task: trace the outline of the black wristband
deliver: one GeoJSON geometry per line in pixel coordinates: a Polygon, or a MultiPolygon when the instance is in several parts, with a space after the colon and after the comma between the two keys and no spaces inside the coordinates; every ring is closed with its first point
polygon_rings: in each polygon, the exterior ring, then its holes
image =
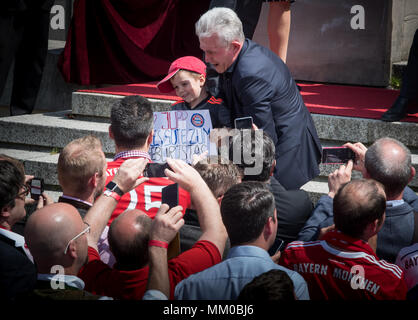
{"type": "Polygon", "coordinates": [[[124,194],[124,193],[118,186],[115,182],[111,181],[106,185],[106,189],[107,189],[118,194],[118,195],[123,196],[124,194]]]}

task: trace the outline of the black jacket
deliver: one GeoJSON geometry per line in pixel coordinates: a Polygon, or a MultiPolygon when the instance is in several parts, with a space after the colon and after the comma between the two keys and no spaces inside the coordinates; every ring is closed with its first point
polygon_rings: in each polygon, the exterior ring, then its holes
{"type": "Polygon", "coordinates": [[[220,78],[221,93],[226,105],[231,109],[231,119],[246,116],[252,116],[257,127],[266,131],[275,143],[277,164],[275,170],[275,176],[284,187],[289,190],[298,188],[318,175],[322,148],[311,116],[304,103],[295,82],[292,77],[288,68],[278,56],[268,49],[250,40],[246,39],[237,59],[220,78]]]}

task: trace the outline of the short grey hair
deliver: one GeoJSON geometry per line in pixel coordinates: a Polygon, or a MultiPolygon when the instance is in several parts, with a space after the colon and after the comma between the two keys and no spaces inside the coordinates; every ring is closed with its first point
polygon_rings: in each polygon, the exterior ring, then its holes
{"type": "Polygon", "coordinates": [[[245,39],[242,23],[238,16],[232,9],[221,7],[216,7],[204,13],[196,23],[195,27],[196,31],[196,35],[200,38],[206,38],[210,37],[215,34],[217,34],[220,40],[223,40],[225,46],[228,46],[232,41],[236,41],[243,42],[245,39]]]}
{"type": "Polygon", "coordinates": [[[396,196],[400,194],[408,184],[411,173],[411,154],[409,149],[400,141],[388,137],[384,137],[374,142],[368,149],[365,156],[365,167],[370,176],[384,185],[385,191],[387,196],[390,197],[396,196]],[[385,157],[385,151],[388,145],[395,145],[404,152],[403,157],[399,157],[396,162],[392,159],[385,157]]]}

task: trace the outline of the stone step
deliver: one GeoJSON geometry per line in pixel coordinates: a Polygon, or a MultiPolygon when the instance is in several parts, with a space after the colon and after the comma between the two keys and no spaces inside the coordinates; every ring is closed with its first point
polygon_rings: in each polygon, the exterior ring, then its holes
{"type": "MultiPolygon", "coordinates": [[[[396,138],[413,150],[418,149],[418,124],[414,123],[400,122],[384,122],[379,120],[360,118],[353,118],[338,116],[315,114],[311,114],[320,139],[324,141],[333,141],[334,145],[338,143],[342,144],[348,141],[353,142],[360,142],[369,145],[379,138],[386,136],[396,138]]],[[[82,92],[74,92],[72,96],[72,111],[74,115],[109,118],[111,108],[116,101],[123,98],[125,96],[82,92]]],[[[175,101],[150,99],[153,103],[154,107],[154,111],[159,111],[170,110],[170,105],[175,101]]]]}
{"type": "Polygon", "coordinates": [[[0,118],[0,142],[10,144],[16,144],[31,150],[37,147],[48,148],[51,150],[54,148],[62,148],[71,141],[89,134],[95,134],[102,142],[105,153],[114,153],[114,145],[108,135],[109,120],[103,121],[99,121],[95,119],[90,119],[90,121],[79,119],[72,119],[67,116],[70,112],[68,111],[63,111],[41,114],[26,115],[0,118]]]}

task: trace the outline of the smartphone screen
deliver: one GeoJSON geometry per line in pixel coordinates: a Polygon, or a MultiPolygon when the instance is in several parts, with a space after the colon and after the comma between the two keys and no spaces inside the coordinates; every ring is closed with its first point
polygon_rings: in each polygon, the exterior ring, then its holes
{"type": "Polygon", "coordinates": [[[163,188],[162,191],[162,204],[166,204],[171,208],[172,208],[178,205],[178,200],[179,194],[178,196],[179,191],[177,183],[174,183],[163,188]]]}
{"type": "Polygon", "coordinates": [[[237,129],[252,129],[253,120],[252,117],[244,117],[240,118],[236,118],[234,121],[236,130],[237,129]]]}
{"type": "Polygon", "coordinates": [[[33,178],[30,183],[30,188],[31,198],[37,200],[38,200],[40,195],[41,195],[44,190],[43,189],[43,179],[39,178],[33,178]]]}
{"type": "Polygon", "coordinates": [[[164,172],[165,169],[168,168],[170,169],[169,165],[166,163],[148,163],[146,166],[146,167],[143,174],[144,177],[166,177],[165,173],[164,172]]]}
{"type": "Polygon", "coordinates": [[[354,152],[350,149],[346,147],[324,147],[322,151],[323,151],[322,156],[322,163],[325,164],[344,164],[348,162],[350,160],[355,160],[355,156],[354,152]]]}

